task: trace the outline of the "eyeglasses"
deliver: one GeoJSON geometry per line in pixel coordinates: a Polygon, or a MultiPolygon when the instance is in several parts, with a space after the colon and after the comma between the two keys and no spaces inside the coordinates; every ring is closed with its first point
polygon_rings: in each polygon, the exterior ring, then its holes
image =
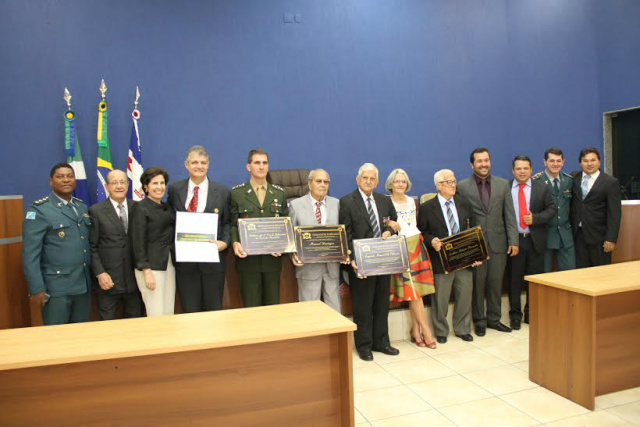
{"type": "Polygon", "coordinates": [[[453,186],[457,184],[457,181],[455,180],[447,180],[438,182],[440,184],[444,184],[449,186],[453,186]]]}
{"type": "Polygon", "coordinates": [[[326,180],[314,179],[313,182],[315,182],[317,184],[323,184],[328,185],[330,184],[330,180],[326,180]]]}

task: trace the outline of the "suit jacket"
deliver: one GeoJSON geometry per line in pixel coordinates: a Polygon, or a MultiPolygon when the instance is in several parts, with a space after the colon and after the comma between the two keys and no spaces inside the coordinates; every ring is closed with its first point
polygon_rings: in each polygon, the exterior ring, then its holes
{"type": "MultiPolygon", "coordinates": [[[[301,226],[318,225],[315,213],[315,209],[312,204],[313,199],[310,193],[306,195],[290,202],[289,213],[293,226],[301,226]]],[[[326,267],[331,278],[337,279],[339,275],[340,264],[335,262],[328,263],[316,263],[306,264],[301,267],[296,267],[296,277],[300,279],[315,280],[320,278],[326,267]]],[[[339,224],[339,200],[333,197],[325,196],[326,214],[326,225],[335,225],[339,224]]]]}
{"type": "Polygon", "coordinates": [[[547,224],[547,249],[571,248],[574,246],[573,233],[570,221],[570,208],[572,197],[573,179],[570,175],[563,172],[558,175],[559,184],[557,192],[551,180],[544,171],[537,175],[535,179],[547,185],[552,198],[557,209],[557,215],[552,218],[547,224]]]}
{"type": "MultiPolygon", "coordinates": [[[[422,233],[424,239],[424,243],[428,250],[432,265],[433,270],[435,274],[444,274],[444,268],[441,261],[439,253],[432,247],[431,242],[436,237],[440,239],[448,236],[448,227],[438,197],[435,197],[420,205],[418,221],[418,227],[422,233]]],[[[456,194],[453,198],[458,216],[458,225],[461,231],[468,229],[473,222],[471,208],[467,201],[461,196],[456,194]]]]}
{"type": "MultiPolygon", "coordinates": [[[[339,217],[340,223],[345,225],[346,232],[349,249],[353,252],[353,240],[368,238],[373,238],[374,236],[366,206],[359,190],[357,190],[347,195],[340,199],[339,217]]],[[[389,231],[393,234],[393,229],[384,225],[385,218],[395,221],[397,220],[397,214],[390,197],[374,192],[372,192],[378,213],[379,225],[381,232],[389,231]]]]}
{"type": "MultiPolygon", "coordinates": [[[[225,242],[229,247],[231,244],[230,221],[230,192],[226,187],[208,179],[208,188],[206,205],[204,211],[207,213],[218,213],[218,219],[217,240],[225,242]]],[[[175,182],[169,185],[167,203],[177,212],[184,212],[187,210],[185,206],[188,194],[188,185],[189,179],[175,182]]],[[[191,263],[183,262],[176,264],[176,268],[180,270],[189,270],[198,268],[198,264],[205,271],[225,271],[227,249],[220,253],[220,263],[191,263]]]]}
{"type": "Polygon", "coordinates": [[[519,242],[515,216],[515,212],[511,195],[509,181],[496,176],[491,176],[491,194],[489,206],[489,210],[485,211],[481,202],[474,174],[458,183],[458,192],[470,205],[472,210],[473,226],[481,225],[490,253],[506,253],[509,246],[518,246],[519,242]]]}
{"type": "Polygon", "coordinates": [[[584,233],[585,243],[593,245],[601,245],[606,241],[613,242],[617,241],[621,220],[621,193],[619,181],[611,175],[601,172],[584,200],[581,188],[583,172],[574,172],[573,195],[571,207],[571,219],[574,235],[578,232],[580,222],[584,233]]]}
{"type": "MultiPolygon", "coordinates": [[[[533,224],[529,226],[529,229],[535,252],[542,254],[546,252],[547,227],[547,223],[557,215],[557,209],[554,203],[547,185],[539,181],[534,180],[530,181],[532,185],[529,206],[529,210],[532,214],[533,224]]],[[[516,217],[516,224],[520,220],[516,217]]],[[[513,180],[511,184],[513,187],[513,180]]]]}
{"type": "MultiPolygon", "coordinates": [[[[116,294],[133,292],[137,290],[137,285],[134,272],[132,249],[128,235],[110,199],[89,207],[89,212],[92,222],[92,227],[90,233],[90,241],[92,260],[92,268],[94,276],[107,272],[111,277],[114,283],[114,287],[106,291],[96,285],[97,292],[104,294],[116,294]]],[[[126,200],[129,218],[136,202],[131,200],[126,200]]]]}
{"type": "Polygon", "coordinates": [[[135,269],[142,270],[148,268],[159,271],[166,270],[170,255],[175,261],[174,253],[175,213],[167,203],[158,204],[146,198],[134,205],[129,218],[130,238],[133,252],[135,269]]]}

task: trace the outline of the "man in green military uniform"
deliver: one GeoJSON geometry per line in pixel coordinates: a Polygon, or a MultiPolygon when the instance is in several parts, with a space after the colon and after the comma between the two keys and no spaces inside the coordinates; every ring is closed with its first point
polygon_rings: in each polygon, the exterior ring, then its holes
{"type": "Polygon", "coordinates": [[[279,304],[279,298],[281,263],[280,253],[275,253],[268,255],[249,255],[243,250],[238,231],[238,218],[255,218],[288,216],[287,198],[284,189],[266,182],[269,168],[268,154],[264,150],[254,149],[249,152],[246,167],[250,174],[250,180],[231,189],[231,238],[233,250],[237,257],[236,264],[236,270],[240,279],[240,285],[245,307],[279,304]]]}
{"type": "Polygon", "coordinates": [[[553,147],[545,151],[544,163],[546,168],[544,172],[540,172],[534,178],[548,184],[553,201],[557,208],[557,215],[547,223],[547,241],[545,257],[545,272],[551,271],[553,253],[556,254],[558,267],[560,271],[576,268],[574,244],[572,230],[569,218],[570,206],[572,194],[573,179],[571,175],[562,172],[564,161],[563,153],[561,149],[553,147]]]}
{"type": "Polygon", "coordinates": [[[73,167],[66,163],[59,163],[52,167],[50,174],[50,183],[52,191],[48,196],[34,202],[29,206],[23,222],[23,248],[22,255],[23,269],[30,293],[30,298],[42,305],[42,317],[45,325],[73,323],[89,321],[90,315],[91,254],[89,243],[89,235],[91,223],[87,207],[81,200],[72,196],[76,183],[73,167]]]}

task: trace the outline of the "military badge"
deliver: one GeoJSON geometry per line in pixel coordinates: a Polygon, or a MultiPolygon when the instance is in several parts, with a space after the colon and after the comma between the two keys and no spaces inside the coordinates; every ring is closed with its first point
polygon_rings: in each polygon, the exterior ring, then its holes
{"type": "Polygon", "coordinates": [[[30,211],[29,210],[26,214],[26,215],[25,219],[30,220],[35,220],[36,218],[36,212],[30,211]]]}
{"type": "Polygon", "coordinates": [[[60,238],[64,238],[65,237],[65,233],[64,231],[60,231],[58,234],[58,235],[60,238]]]}

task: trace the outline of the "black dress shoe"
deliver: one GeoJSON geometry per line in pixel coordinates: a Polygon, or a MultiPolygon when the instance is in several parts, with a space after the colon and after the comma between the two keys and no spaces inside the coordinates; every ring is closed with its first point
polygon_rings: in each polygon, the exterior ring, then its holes
{"type": "Polygon", "coordinates": [[[512,330],[511,328],[499,322],[500,323],[495,324],[487,325],[488,328],[494,329],[501,332],[511,332],[512,330]]]}
{"type": "Polygon", "coordinates": [[[359,351],[358,353],[361,360],[362,359],[364,361],[373,361],[373,355],[371,351],[367,350],[363,351],[359,351]]]}
{"type": "Polygon", "coordinates": [[[380,347],[381,348],[376,347],[372,348],[373,351],[380,352],[384,354],[390,355],[392,356],[399,355],[400,351],[397,349],[389,345],[390,346],[380,347]]]}
{"type": "Polygon", "coordinates": [[[447,341],[447,337],[445,336],[436,336],[436,338],[437,342],[441,344],[445,344],[447,341]]]}
{"type": "Polygon", "coordinates": [[[515,330],[520,330],[521,328],[521,321],[519,320],[512,320],[510,323],[512,329],[515,330]]]}
{"type": "Polygon", "coordinates": [[[486,332],[486,327],[484,326],[476,326],[475,329],[475,334],[480,337],[485,336],[486,332]]]}
{"type": "Polygon", "coordinates": [[[469,342],[473,341],[473,337],[471,334],[467,334],[459,335],[456,334],[456,336],[464,341],[469,342]]]}

